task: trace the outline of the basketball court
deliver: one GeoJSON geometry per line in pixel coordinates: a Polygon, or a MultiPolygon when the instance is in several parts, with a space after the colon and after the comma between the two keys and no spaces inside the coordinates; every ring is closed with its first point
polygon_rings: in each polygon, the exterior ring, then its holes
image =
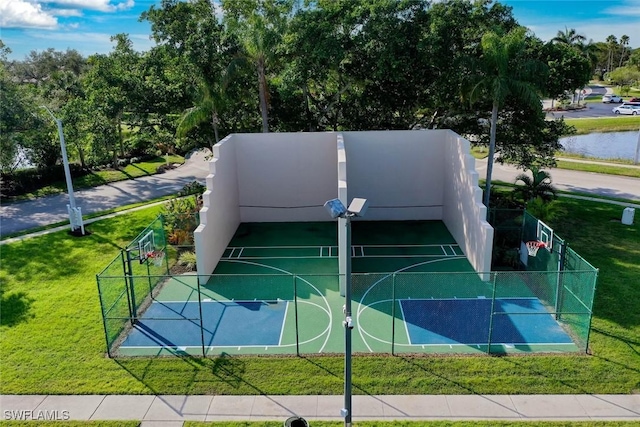
{"type": "MultiPolygon", "coordinates": [[[[339,353],[344,351],[343,307],[344,300],[339,291],[338,258],[335,223],[253,223],[241,225],[224,253],[215,272],[200,286],[195,275],[174,276],[168,280],[119,346],[120,355],[203,354],[264,354],[339,353]]],[[[352,254],[353,274],[354,352],[470,353],[486,352],[489,341],[495,348],[508,346],[513,351],[535,348],[547,351],[575,349],[573,341],[523,283],[510,289],[517,297],[497,299],[492,307],[493,287],[478,276],[443,223],[439,221],[375,222],[354,223],[352,254]],[[492,312],[496,313],[494,324],[490,321],[492,312]]]]}

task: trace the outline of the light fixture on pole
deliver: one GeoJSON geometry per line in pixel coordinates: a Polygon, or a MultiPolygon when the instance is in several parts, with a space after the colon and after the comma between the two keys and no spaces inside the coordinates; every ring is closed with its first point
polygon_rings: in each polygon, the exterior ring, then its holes
{"type": "Polygon", "coordinates": [[[60,142],[65,176],[69,199],[69,203],[67,208],[69,215],[71,227],[71,231],[76,232],[79,228],[82,235],[85,235],[84,225],[80,208],[76,206],[71,176],[63,131],[62,122],[60,119],[56,118],[47,106],[41,106],[41,108],[45,109],[56,123],[60,142]]]}
{"type": "Polygon", "coordinates": [[[346,234],[346,249],[347,253],[345,274],[346,278],[345,295],[345,304],[344,308],[345,320],[342,322],[345,329],[345,355],[344,378],[344,408],[340,411],[345,420],[344,423],[345,427],[351,427],[352,421],[352,371],[351,367],[352,339],[351,332],[354,326],[353,320],[351,314],[351,218],[364,216],[368,207],[368,200],[360,198],[354,198],[347,209],[339,199],[333,199],[326,202],[324,206],[332,218],[341,218],[345,219],[346,234]]]}

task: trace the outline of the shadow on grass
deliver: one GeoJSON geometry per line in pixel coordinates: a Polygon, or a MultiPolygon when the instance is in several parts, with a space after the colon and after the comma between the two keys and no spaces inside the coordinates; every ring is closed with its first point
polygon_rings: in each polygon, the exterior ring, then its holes
{"type": "Polygon", "coordinates": [[[138,176],[149,176],[153,175],[153,174],[137,165],[138,164],[130,164],[130,167],[139,170],[141,173],[142,174],[138,176]]]}
{"type": "Polygon", "coordinates": [[[266,395],[267,393],[243,378],[246,370],[245,362],[240,358],[224,353],[216,358],[204,358],[181,354],[176,354],[176,357],[165,357],[153,359],[113,359],[117,364],[144,385],[152,392],[156,394],[167,394],[163,387],[167,384],[155,382],[160,378],[166,378],[166,375],[156,375],[157,372],[165,367],[167,361],[173,361],[178,360],[182,362],[179,382],[185,386],[180,390],[183,394],[202,393],[201,388],[198,383],[218,381],[225,384],[233,390],[244,388],[253,390],[257,394],[266,395]]]}
{"type": "Polygon", "coordinates": [[[0,326],[5,326],[12,327],[32,317],[29,313],[33,301],[24,291],[7,294],[0,290],[0,311],[2,314],[0,317],[0,326]]]}

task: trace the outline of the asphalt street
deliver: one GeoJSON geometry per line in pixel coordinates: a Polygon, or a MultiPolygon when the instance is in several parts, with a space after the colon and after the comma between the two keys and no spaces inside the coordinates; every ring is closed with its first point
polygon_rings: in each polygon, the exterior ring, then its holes
{"type": "MultiPolygon", "coordinates": [[[[77,206],[81,207],[83,215],[99,212],[176,193],[189,183],[195,180],[203,184],[209,172],[209,167],[206,159],[209,152],[205,150],[196,152],[188,156],[184,164],[177,168],[160,174],[123,181],[74,192],[77,206]]],[[[0,207],[0,236],[54,223],[68,220],[67,205],[70,201],[66,193],[29,201],[7,204],[0,207]]]]}
{"type": "MultiPolygon", "coordinates": [[[[95,213],[130,204],[154,199],[162,196],[176,193],[186,184],[195,180],[204,183],[209,171],[206,150],[189,156],[184,165],[162,174],[114,183],[76,192],[76,204],[82,208],[83,214],[95,213]]],[[[68,216],[66,208],[68,196],[65,194],[5,205],[0,207],[0,236],[67,220],[68,216]]],[[[621,198],[640,201],[640,179],[558,169],[553,169],[551,173],[554,185],[561,190],[584,193],[588,195],[621,198]]],[[[513,167],[495,163],[492,179],[512,183],[521,171],[513,167]]],[[[486,160],[476,160],[476,168],[482,180],[486,177],[486,160]]]]}
{"type": "MultiPolygon", "coordinates": [[[[563,191],[578,192],[594,196],[601,196],[617,198],[630,199],[636,201],[640,201],[640,179],[635,178],[600,174],[596,173],[575,171],[562,169],[549,169],[555,187],[563,191]]],[[[512,166],[494,163],[492,180],[514,183],[516,176],[524,172],[512,166]]],[[[476,160],[476,167],[481,179],[486,178],[486,172],[487,162],[484,158],[483,160],[476,160]]]]}

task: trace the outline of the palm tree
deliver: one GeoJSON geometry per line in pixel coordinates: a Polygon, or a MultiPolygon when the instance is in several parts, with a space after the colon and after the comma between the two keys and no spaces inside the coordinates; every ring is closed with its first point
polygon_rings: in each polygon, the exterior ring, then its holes
{"type": "Polygon", "coordinates": [[[552,42],[563,43],[571,46],[576,45],[583,43],[587,39],[582,35],[577,33],[575,29],[570,29],[570,30],[565,27],[565,31],[558,31],[557,36],[552,39],[552,42]]]}
{"type": "Polygon", "coordinates": [[[247,28],[244,33],[241,39],[241,43],[243,48],[243,54],[232,61],[229,67],[229,73],[233,75],[237,66],[242,63],[248,63],[255,67],[259,90],[259,100],[262,123],[262,129],[263,133],[269,133],[268,116],[268,108],[269,102],[268,95],[267,66],[272,60],[275,49],[268,47],[263,33],[260,28],[247,28]]]}
{"type": "Polygon", "coordinates": [[[197,105],[194,106],[184,111],[181,117],[176,130],[176,136],[180,137],[184,137],[193,129],[206,121],[210,120],[214,133],[215,142],[208,141],[211,147],[219,142],[219,115],[226,102],[225,95],[226,80],[218,85],[211,85],[204,83],[201,85],[197,105]]]}
{"type": "Polygon", "coordinates": [[[622,67],[623,60],[627,50],[626,46],[629,44],[629,36],[625,35],[623,35],[620,39],[621,52],[620,57],[619,67],[622,67]]]}
{"type": "Polygon", "coordinates": [[[267,73],[269,67],[273,66],[276,60],[282,38],[285,33],[290,13],[294,4],[291,0],[281,1],[268,1],[248,0],[241,2],[233,0],[223,0],[222,4],[225,11],[225,18],[231,33],[235,34],[242,48],[242,53],[229,65],[229,73],[232,74],[239,63],[246,62],[250,64],[255,68],[259,90],[259,99],[262,122],[262,131],[265,133],[269,132],[268,117],[268,105],[269,107],[267,73]]]}
{"type": "Polygon", "coordinates": [[[540,169],[535,165],[531,167],[531,176],[525,173],[519,174],[514,181],[517,186],[514,192],[517,194],[521,195],[522,199],[526,202],[539,197],[543,200],[548,201],[554,199],[557,193],[557,189],[552,184],[552,179],[549,173],[540,169]]]}
{"type": "Polygon", "coordinates": [[[613,63],[613,55],[614,51],[617,46],[617,39],[614,35],[610,35],[606,38],[606,42],[608,47],[608,55],[607,70],[609,73],[612,69],[613,63]]]}
{"type": "Polygon", "coordinates": [[[519,27],[504,35],[499,35],[494,32],[487,32],[481,39],[482,56],[480,60],[481,76],[470,92],[471,101],[474,102],[484,95],[488,96],[492,101],[490,138],[484,201],[485,206],[489,207],[490,191],[494,158],[495,154],[498,113],[508,97],[512,96],[516,97],[522,102],[533,109],[541,107],[537,89],[532,82],[535,75],[544,66],[539,61],[531,60],[524,57],[526,28],[519,27]]]}

